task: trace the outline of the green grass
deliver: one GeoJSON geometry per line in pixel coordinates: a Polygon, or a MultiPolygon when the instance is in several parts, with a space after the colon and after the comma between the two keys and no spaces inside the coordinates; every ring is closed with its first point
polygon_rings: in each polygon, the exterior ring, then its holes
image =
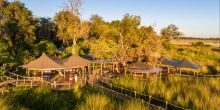
{"type": "Polygon", "coordinates": [[[172,103],[186,108],[208,110],[215,110],[219,109],[220,101],[220,80],[215,79],[199,80],[186,78],[182,78],[178,76],[171,76],[168,78],[164,78],[161,80],[155,80],[154,77],[150,77],[147,81],[142,81],[134,79],[131,77],[122,77],[118,79],[115,79],[111,82],[116,85],[122,86],[131,90],[135,90],[142,93],[152,95],[152,96],[172,103]]]}
{"type": "Polygon", "coordinates": [[[6,93],[5,94],[0,96],[0,110],[117,110],[115,109],[123,110],[127,109],[128,110],[147,110],[148,108],[147,106],[142,104],[141,102],[131,101],[124,101],[116,99],[112,97],[107,96],[107,95],[95,88],[88,85],[87,85],[82,88],[78,88],[80,87],[76,85],[73,90],[69,91],[52,91],[48,88],[47,87],[26,89],[22,88],[9,88],[10,92],[6,93]]]}

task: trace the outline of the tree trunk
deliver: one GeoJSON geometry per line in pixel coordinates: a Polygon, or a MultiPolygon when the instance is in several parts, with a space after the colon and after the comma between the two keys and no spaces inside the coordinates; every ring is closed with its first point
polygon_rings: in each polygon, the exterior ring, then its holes
{"type": "Polygon", "coordinates": [[[75,55],[76,53],[76,48],[75,50],[76,44],[76,40],[74,38],[72,46],[72,55],[75,55]]]}

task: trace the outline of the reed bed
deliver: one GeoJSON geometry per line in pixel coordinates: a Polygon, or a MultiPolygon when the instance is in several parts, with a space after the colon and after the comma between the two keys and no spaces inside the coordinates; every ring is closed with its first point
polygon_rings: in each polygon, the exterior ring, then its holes
{"type": "Polygon", "coordinates": [[[220,101],[220,80],[218,79],[211,79],[213,78],[207,79],[200,79],[184,78],[177,76],[162,77],[162,79],[158,80],[156,80],[154,76],[150,77],[146,80],[145,81],[132,78],[133,77],[127,76],[129,77],[121,77],[118,79],[113,79],[111,83],[133,90],[140,92],[144,94],[152,95],[154,97],[167,101],[176,105],[181,106],[185,108],[195,109],[210,110],[217,110],[219,109],[220,101]]]}

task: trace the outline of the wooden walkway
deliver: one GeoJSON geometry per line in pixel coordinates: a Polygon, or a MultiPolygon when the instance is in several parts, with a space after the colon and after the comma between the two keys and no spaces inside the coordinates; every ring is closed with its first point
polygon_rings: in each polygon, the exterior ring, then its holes
{"type": "Polygon", "coordinates": [[[11,85],[17,87],[31,87],[29,88],[33,87],[42,86],[47,86],[51,88],[51,89],[58,90],[67,90],[72,89],[71,86],[72,84],[70,82],[60,83],[52,83],[45,80],[41,81],[37,81],[33,80],[35,78],[31,77],[27,77],[19,75],[12,73],[11,72],[9,76],[3,75],[4,76],[0,76],[0,91],[3,92],[4,92],[5,89],[3,88],[7,85],[11,85]]]}

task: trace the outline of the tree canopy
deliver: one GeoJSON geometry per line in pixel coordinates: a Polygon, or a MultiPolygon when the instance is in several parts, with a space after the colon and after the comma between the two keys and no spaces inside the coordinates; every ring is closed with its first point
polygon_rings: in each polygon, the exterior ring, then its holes
{"type": "MultiPolygon", "coordinates": [[[[64,6],[63,10],[59,11],[53,18],[45,18],[33,16],[31,11],[26,8],[24,4],[18,1],[10,2],[0,0],[0,48],[0,67],[4,64],[11,64],[15,66],[18,66],[38,56],[44,52],[53,57],[65,57],[72,53],[76,53],[80,55],[85,55],[91,53],[94,57],[99,59],[112,58],[118,59],[125,68],[128,61],[129,62],[133,62],[139,60],[143,60],[153,65],[156,60],[161,54],[162,43],[161,39],[152,26],[145,25],[141,25],[141,17],[135,15],[125,14],[121,20],[106,21],[99,15],[95,14],[87,21],[82,19],[80,15],[81,0],[68,0],[69,2],[64,6]],[[66,49],[62,52],[58,52],[56,49],[63,45],[66,49]]],[[[178,37],[182,34],[175,25],[169,25],[168,27],[161,30],[161,36],[165,38],[178,37]]]]}
{"type": "Polygon", "coordinates": [[[182,36],[183,34],[184,33],[180,32],[177,26],[173,24],[171,24],[167,27],[162,29],[161,32],[161,36],[167,39],[178,38],[182,36]]]}

